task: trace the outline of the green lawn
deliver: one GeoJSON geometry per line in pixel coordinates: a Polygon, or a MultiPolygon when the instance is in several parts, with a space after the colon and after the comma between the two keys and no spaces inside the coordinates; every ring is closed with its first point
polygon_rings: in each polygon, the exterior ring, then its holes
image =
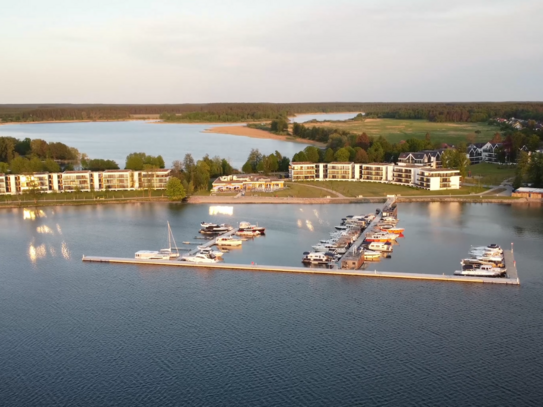
{"type": "Polygon", "coordinates": [[[412,187],[397,185],[367,182],[329,181],[324,181],[320,182],[316,182],[298,183],[301,185],[305,184],[323,187],[337,192],[348,197],[356,197],[360,195],[367,197],[371,197],[391,195],[413,196],[416,195],[465,195],[473,193],[480,193],[488,189],[477,187],[464,187],[458,190],[453,190],[431,191],[412,187]]]}
{"type": "Polygon", "coordinates": [[[468,176],[464,182],[469,183],[487,185],[500,185],[504,180],[515,177],[516,166],[508,166],[485,163],[471,165],[468,169],[468,176]]]}
{"type": "Polygon", "coordinates": [[[366,132],[370,136],[376,137],[381,136],[385,137],[390,142],[394,143],[411,138],[417,138],[421,139],[425,137],[426,133],[430,133],[432,142],[444,142],[450,144],[457,144],[466,141],[468,135],[475,136],[476,142],[483,142],[490,141],[495,133],[500,131],[498,126],[491,126],[485,123],[437,123],[424,120],[375,119],[368,119],[364,122],[360,121],[326,122],[304,124],[307,126],[331,127],[356,133],[366,132]],[[474,133],[479,130],[481,133],[474,133]]]}
{"type": "Polygon", "coordinates": [[[324,198],[328,196],[335,197],[335,195],[323,190],[309,187],[303,185],[299,183],[287,183],[286,188],[281,190],[269,193],[259,192],[247,192],[244,196],[270,196],[285,197],[310,198],[324,198]]]}

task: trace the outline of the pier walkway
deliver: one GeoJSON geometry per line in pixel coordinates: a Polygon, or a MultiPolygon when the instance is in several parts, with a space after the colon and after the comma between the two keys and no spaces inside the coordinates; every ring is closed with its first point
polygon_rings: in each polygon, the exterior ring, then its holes
{"type": "Polygon", "coordinates": [[[390,196],[385,203],[380,211],[372,221],[365,229],[360,235],[358,239],[352,244],[350,249],[342,256],[338,262],[341,265],[343,261],[347,259],[357,255],[361,256],[363,253],[356,254],[358,249],[362,244],[365,239],[367,233],[372,231],[374,226],[380,221],[383,215],[383,209],[390,207],[394,204],[396,200],[396,196],[390,196]]]}
{"type": "Polygon", "coordinates": [[[519,280],[510,278],[490,278],[468,277],[449,275],[444,275],[392,272],[357,270],[314,268],[278,266],[247,264],[211,263],[197,263],[175,260],[152,260],[129,258],[83,256],[82,261],[87,262],[125,264],[155,266],[167,266],[203,269],[258,271],[267,272],[278,272],[343,276],[385,278],[447,282],[498,284],[519,285],[519,280]]]}

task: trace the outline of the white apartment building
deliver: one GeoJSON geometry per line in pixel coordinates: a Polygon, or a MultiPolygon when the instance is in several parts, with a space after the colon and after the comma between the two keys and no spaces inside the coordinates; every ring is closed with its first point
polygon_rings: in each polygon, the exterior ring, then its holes
{"type": "Polygon", "coordinates": [[[391,183],[422,188],[431,190],[458,189],[460,185],[460,175],[458,170],[437,169],[426,166],[413,164],[373,163],[366,164],[348,163],[292,163],[290,169],[291,180],[295,182],[306,181],[341,180],[348,181],[391,183]]]}
{"type": "Polygon", "coordinates": [[[149,171],[111,170],[94,172],[88,171],[68,171],[61,173],[45,173],[47,172],[28,174],[0,174],[0,194],[16,195],[32,190],[38,190],[45,193],[58,192],[74,192],[79,191],[83,192],[92,191],[151,189],[166,189],[166,185],[170,177],[171,170],[164,169],[149,171]]]}

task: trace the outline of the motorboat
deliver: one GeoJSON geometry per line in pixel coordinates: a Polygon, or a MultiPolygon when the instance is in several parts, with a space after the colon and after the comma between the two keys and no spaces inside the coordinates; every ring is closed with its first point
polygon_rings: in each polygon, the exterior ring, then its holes
{"type": "Polygon", "coordinates": [[[492,251],[496,252],[503,253],[503,250],[499,245],[495,244],[491,244],[487,246],[480,246],[476,247],[472,246],[471,249],[473,251],[492,251]]]}
{"type": "Polygon", "coordinates": [[[397,234],[401,234],[403,233],[405,229],[400,227],[392,227],[387,230],[387,232],[397,234]]]}
{"type": "Polygon", "coordinates": [[[335,229],[339,231],[344,231],[348,229],[348,226],[344,225],[337,225],[339,226],[335,226],[335,229]]]}
{"type": "Polygon", "coordinates": [[[307,264],[328,264],[334,260],[334,256],[336,256],[332,253],[326,252],[304,252],[303,255],[302,263],[307,264]]]}
{"type": "Polygon", "coordinates": [[[381,258],[382,257],[382,253],[378,251],[366,250],[363,252],[364,260],[377,260],[381,258]]]}
{"type": "Polygon", "coordinates": [[[208,224],[206,227],[202,226],[202,228],[199,232],[203,234],[219,234],[227,232],[233,230],[232,226],[224,224],[216,225],[218,224],[208,224]]]}
{"type": "Polygon", "coordinates": [[[500,268],[494,267],[490,265],[483,265],[478,268],[472,267],[468,267],[462,270],[458,270],[453,273],[456,275],[468,276],[485,277],[497,277],[501,276],[506,273],[506,268],[500,268]]]}
{"type": "Polygon", "coordinates": [[[199,246],[197,247],[199,251],[199,252],[204,254],[211,255],[215,257],[222,258],[224,252],[219,250],[214,250],[210,247],[204,246],[199,246]]]}
{"type": "Polygon", "coordinates": [[[389,242],[372,242],[366,247],[371,251],[387,252],[391,252],[393,251],[392,244],[389,242]]]}
{"type": "Polygon", "coordinates": [[[170,260],[170,253],[162,253],[159,251],[143,250],[141,250],[135,253],[135,259],[144,259],[148,260],[155,259],[166,260],[170,260]]]}
{"type": "Polygon", "coordinates": [[[398,237],[396,234],[388,233],[384,233],[380,232],[382,233],[378,233],[368,234],[365,239],[365,240],[369,242],[389,242],[394,240],[398,237]]]}
{"type": "Polygon", "coordinates": [[[242,240],[237,239],[229,237],[218,237],[215,244],[218,246],[231,246],[233,247],[242,245],[242,240]]]}
{"type": "Polygon", "coordinates": [[[181,259],[188,262],[201,263],[216,263],[219,261],[216,257],[206,254],[200,252],[193,255],[187,255],[182,257],[181,259]]]}
{"type": "Polygon", "coordinates": [[[260,236],[262,233],[260,231],[256,230],[238,230],[236,233],[236,235],[240,236],[249,237],[253,237],[260,236]]]}
{"type": "Polygon", "coordinates": [[[258,231],[260,235],[261,234],[265,234],[265,227],[257,226],[259,225],[254,225],[250,224],[250,222],[243,221],[239,223],[239,226],[238,231],[258,231]]]}
{"type": "Polygon", "coordinates": [[[503,257],[503,254],[497,251],[485,250],[471,250],[469,253],[470,256],[475,257],[487,256],[496,257],[503,257]]]}
{"type": "Polygon", "coordinates": [[[393,217],[387,216],[388,217],[383,217],[380,222],[384,224],[395,224],[399,221],[397,219],[393,217]]]}
{"type": "Polygon", "coordinates": [[[325,252],[338,249],[337,248],[334,244],[327,243],[329,244],[318,244],[311,247],[317,252],[325,252]]]}

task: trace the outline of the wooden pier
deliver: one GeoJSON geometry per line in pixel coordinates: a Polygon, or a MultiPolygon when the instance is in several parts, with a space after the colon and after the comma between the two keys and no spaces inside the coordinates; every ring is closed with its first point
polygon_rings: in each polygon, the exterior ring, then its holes
{"type": "Polygon", "coordinates": [[[411,280],[420,280],[445,282],[499,284],[520,285],[518,279],[504,278],[490,278],[468,277],[449,275],[420,274],[410,273],[357,270],[314,268],[245,264],[213,263],[195,263],[177,260],[151,260],[130,258],[83,256],[82,261],[87,262],[139,265],[156,266],[168,266],[200,269],[233,270],[292,273],[363,277],[384,278],[411,280]]]}

